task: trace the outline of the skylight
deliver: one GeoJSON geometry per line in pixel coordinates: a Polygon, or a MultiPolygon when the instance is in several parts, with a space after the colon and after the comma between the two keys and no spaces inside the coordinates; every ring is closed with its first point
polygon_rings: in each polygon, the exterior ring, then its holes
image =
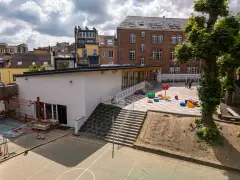
{"type": "Polygon", "coordinates": [[[144,25],[144,22],[140,21],[142,22],[139,22],[139,25],[142,26],[144,25]]]}

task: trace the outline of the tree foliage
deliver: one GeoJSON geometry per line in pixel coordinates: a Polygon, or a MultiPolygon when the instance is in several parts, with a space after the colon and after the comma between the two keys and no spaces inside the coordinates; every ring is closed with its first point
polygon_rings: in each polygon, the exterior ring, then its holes
{"type": "Polygon", "coordinates": [[[39,67],[38,67],[35,65],[31,65],[28,70],[28,72],[32,72],[45,71],[46,67],[51,67],[51,65],[47,64],[49,65],[43,65],[39,67]]]}
{"type": "Polygon", "coordinates": [[[240,46],[238,36],[239,38],[239,29],[240,27],[238,19],[234,15],[229,15],[228,8],[228,0],[196,0],[194,4],[194,9],[199,15],[192,14],[189,18],[188,23],[185,28],[186,40],[181,44],[177,46],[175,50],[176,56],[176,61],[179,63],[185,63],[190,60],[195,58],[202,59],[204,64],[203,69],[202,80],[200,86],[198,90],[199,98],[202,103],[202,120],[206,123],[212,124],[213,122],[212,115],[215,111],[220,102],[221,94],[221,85],[219,75],[219,70],[217,65],[217,61],[218,57],[227,54],[236,54],[233,56],[239,56],[239,52],[240,46]]]}

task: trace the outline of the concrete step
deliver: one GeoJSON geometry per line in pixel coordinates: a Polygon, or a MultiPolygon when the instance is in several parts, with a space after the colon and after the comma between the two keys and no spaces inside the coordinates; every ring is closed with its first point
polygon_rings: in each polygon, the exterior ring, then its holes
{"type": "Polygon", "coordinates": [[[141,125],[142,124],[133,122],[129,121],[131,122],[127,121],[117,121],[113,124],[116,126],[119,126],[117,125],[121,126],[123,124],[130,127],[135,126],[133,127],[141,128],[141,125]]]}
{"type": "MultiPolygon", "coordinates": [[[[127,135],[129,137],[131,137],[135,139],[137,138],[137,134],[129,134],[128,132],[120,131],[115,131],[115,135],[116,137],[118,133],[118,135],[122,135],[126,136],[127,135]]],[[[108,136],[112,136],[113,135],[113,131],[109,131],[107,135],[108,136]]]]}
{"type": "Polygon", "coordinates": [[[137,126],[126,124],[122,123],[124,124],[115,124],[114,127],[115,129],[128,128],[133,130],[133,129],[137,131],[138,130],[140,129],[140,126],[137,127],[137,126]]]}
{"type": "Polygon", "coordinates": [[[118,117],[117,116],[116,121],[128,120],[129,121],[141,123],[145,120],[143,118],[129,117],[118,117]]]}
{"type": "MultiPolygon", "coordinates": [[[[120,145],[129,147],[133,147],[133,143],[124,142],[117,140],[118,141],[114,141],[114,143],[120,145]]],[[[105,139],[105,141],[113,143],[111,142],[113,142],[112,139],[105,139]]]]}
{"type": "MultiPolygon", "coordinates": [[[[114,138],[115,140],[122,139],[132,141],[134,142],[136,138],[134,137],[129,136],[126,134],[122,134],[118,133],[120,134],[117,133],[115,135],[114,133],[114,138]]],[[[109,134],[105,137],[108,139],[109,139],[113,138],[113,134],[109,134]]]]}
{"type": "Polygon", "coordinates": [[[115,123],[120,123],[118,122],[122,123],[123,121],[127,123],[132,124],[140,125],[141,126],[142,125],[142,121],[137,121],[129,119],[117,119],[116,118],[115,123]]]}
{"type": "Polygon", "coordinates": [[[130,110],[131,112],[130,111],[131,114],[135,114],[144,115],[145,117],[146,112],[142,111],[134,110],[123,109],[119,112],[122,113],[128,113],[130,110]]]}
{"type": "Polygon", "coordinates": [[[121,114],[116,117],[118,118],[128,118],[126,117],[131,118],[142,120],[143,120],[145,116],[133,115],[132,114],[126,115],[121,115],[121,114]]]}
{"type": "MultiPolygon", "coordinates": [[[[135,129],[127,127],[121,127],[121,131],[126,132],[130,134],[137,134],[138,135],[140,129],[138,128],[139,129],[135,129]]],[[[112,126],[109,130],[110,131],[108,132],[113,131],[113,127],[112,126]]],[[[114,128],[115,132],[119,129],[114,128]]]]}

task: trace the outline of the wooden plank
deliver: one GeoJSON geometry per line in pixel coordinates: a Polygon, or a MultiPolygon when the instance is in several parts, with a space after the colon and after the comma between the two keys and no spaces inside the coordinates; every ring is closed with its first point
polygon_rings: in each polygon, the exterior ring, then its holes
{"type": "Polygon", "coordinates": [[[233,116],[235,117],[239,117],[239,114],[238,114],[230,108],[226,108],[229,113],[233,116]]]}

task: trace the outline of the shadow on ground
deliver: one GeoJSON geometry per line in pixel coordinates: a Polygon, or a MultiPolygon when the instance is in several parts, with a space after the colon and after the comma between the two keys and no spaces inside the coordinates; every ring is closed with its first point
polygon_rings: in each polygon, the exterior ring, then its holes
{"type": "Polygon", "coordinates": [[[69,136],[65,137],[44,146],[38,148],[32,151],[44,157],[64,166],[69,167],[73,167],[77,165],[89,157],[104,146],[107,143],[95,144],[91,144],[86,142],[73,139],[73,137],[69,136]]]}
{"type": "MultiPolygon", "coordinates": [[[[222,146],[224,146],[224,148],[219,148],[219,145],[213,145],[212,147],[215,155],[217,159],[222,165],[235,168],[240,170],[240,154],[239,150],[234,147],[229,141],[228,139],[223,136],[222,137],[222,146]]],[[[240,173],[225,172],[224,174],[227,176],[228,176],[229,180],[238,180],[239,178],[240,173]]]]}

